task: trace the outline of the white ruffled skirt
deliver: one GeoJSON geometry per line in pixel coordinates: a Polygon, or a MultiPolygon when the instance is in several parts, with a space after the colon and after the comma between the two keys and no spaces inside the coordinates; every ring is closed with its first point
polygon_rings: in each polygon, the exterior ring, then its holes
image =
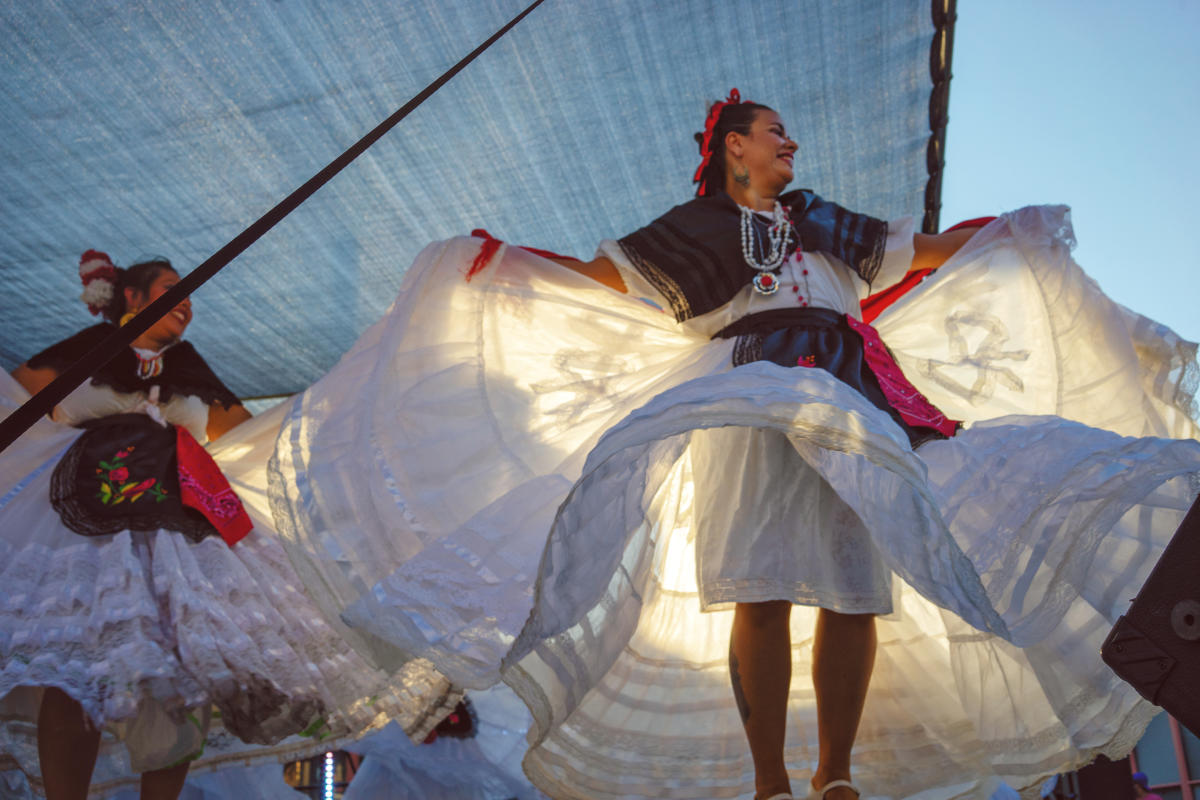
{"type": "MultiPolygon", "coordinates": [[[[106,731],[94,785],[115,785],[135,773],[188,759],[199,763],[223,750],[213,739],[232,731],[247,742],[265,746],[302,732],[317,740],[360,733],[394,720],[415,737],[423,737],[456,702],[458,694],[427,662],[390,663],[388,671],[368,664],[325,619],[309,597],[275,536],[266,495],[266,467],[282,413],[274,411],[240,426],[209,447],[248,510],[256,529],[232,548],[215,536],[195,544],[174,531],[122,532],[109,536],[83,537],[65,528],[48,500],[53,467],[81,431],[42,419],[0,457],[0,743],[0,750],[37,785],[40,780],[34,728],[43,687],[57,687],[81,703],[94,723],[106,731]],[[220,722],[210,738],[209,723],[214,709],[220,722]]],[[[0,375],[0,401],[9,411],[29,396],[8,375],[0,375]]]]}
{"type": "Polygon", "coordinates": [[[726,671],[731,602],[784,598],[803,605],[792,612],[793,669],[786,756],[796,786],[804,786],[817,762],[816,716],[810,674],[815,605],[881,613],[876,667],[853,757],[854,776],[867,795],[890,798],[986,797],[1003,781],[1023,788],[1096,757],[1128,752],[1155,710],[1099,661],[1099,644],[1141,584],[1197,494],[1200,453],[1194,414],[1195,346],[1108,300],[1074,263],[1065,208],[1030,208],[1005,216],[976,235],[938,274],[886,312],[876,325],[913,383],[948,414],[970,423],[957,437],[913,449],[893,420],[825,372],[759,363],[730,368],[731,342],[691,338],[659,311],[516,248],[503,248],[481,274],[464,280],[480,241],[464,238],[431,245],[418,257],[395,304],[326,377],[290,404],[271,465],[271,498],[284,540],[328,614],[429,660],[460,686],[484,687],[503,679],[534,715],[524,770],[542,791],[561,798],[733,798],[753,792],[753,770],[726,671]],[[787,488],[788,470],[805,486],[787,488]]]}

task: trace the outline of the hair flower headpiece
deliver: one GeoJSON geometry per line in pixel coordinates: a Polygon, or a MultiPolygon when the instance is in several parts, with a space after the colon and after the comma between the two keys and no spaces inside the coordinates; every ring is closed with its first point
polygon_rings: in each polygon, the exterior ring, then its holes
{"type": "Polygon", "coordinates": [[[703,178],[703,174],[711,159],[712,153],[712,136],[719,119],[722,110],[728,105],[742,103],[738,88],[732,88],[726,100],[715,103],[710,107],[705,125],[705,130],[701,146],[702,160],[693,177],[693,183],[701,183],[696,193],[702,196],[705,192],[705,184],[703,178]]]}
{"type": "Polygon", "coordinates": [[[93,315],[98,315],[111,303],[119,275],[118,271],[107,254],[96,250],[86,250],[80,258],[79,273],[84,289],[80,297],[86,304],[93,315]]]}

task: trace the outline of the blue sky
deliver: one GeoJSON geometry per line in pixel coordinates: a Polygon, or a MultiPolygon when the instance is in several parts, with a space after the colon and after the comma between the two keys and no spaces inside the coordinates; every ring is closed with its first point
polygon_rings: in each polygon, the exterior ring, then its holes
{"type": "Polygon", "coordinates": [[[1152,0],[1142,3],[1083,0],[959,0],[955,38],[942,210],[943,228],[959,220],[1037,203],[1070,204],[1077,238],[1076,260],[1120,303],[1167,324],[1191,341],[1200,340],[1200,198],[1200,2],[1189,0],[1152,0]]]}

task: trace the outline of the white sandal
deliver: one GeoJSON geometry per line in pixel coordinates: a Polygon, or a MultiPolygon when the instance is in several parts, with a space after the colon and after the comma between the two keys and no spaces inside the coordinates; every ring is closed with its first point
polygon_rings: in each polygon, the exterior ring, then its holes
{"type": "Polygon", "coordinates": [[[861,797],[861,792],[851,781],[838,779],[828,783],[820,789],[812,789],[807,800],[823,800],[827,792],[835,788],[845,787],[851,790],[857,795],[861,797]]]}
{"type": "Polygon", "coordinates": [[[788,793],[779,793],[765,799],[768,800],[795,800],[792,794],[788,793]]]}

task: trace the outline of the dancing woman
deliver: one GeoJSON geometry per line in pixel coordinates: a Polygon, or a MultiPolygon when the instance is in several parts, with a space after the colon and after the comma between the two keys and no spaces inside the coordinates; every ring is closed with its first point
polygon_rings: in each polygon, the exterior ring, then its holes
{"type": "MultiPolygon", "coordinates": [[[[413,725],[447,700],[446,681],[429,670],[413,670],[397,685],[351,656],[338,634],[322,622],[271,533],[269,515],[245,507],[204,446],[250,419],[250,415],[189,343],[181,340],[193,316],[186,298],[55,408],[52,420],[43,420],[0,458],[0,692],[5,751],[52,800],[86,797],[101,744],[121,740],[128,757],[112,760],[141,775],[142,798],[176,798],[191,762],[202,754],[214,706],[223,726],[247,743],[269,744],[301,731],[342,736],[385,723],[391,714],[422,736],[438,717],[413,725]],[[22,731],[36,719],[37,760],[22,747],[22,731]]],[[[118,269],[104,253],[89,250],[80,261],[86,303],[106,320],[48,348],[0,379],[9,410],[46,385],[125,320],[159,297],[180,279],[167,260],[157,259],[118,269]]],[[[245,474],[257,446],[247,434],[237,457],[222,464],[245,474]]],[[[274,432],[268,428],[255,434],[270,447],[274,432]]]]}
{"type": "MultiPolygon", "coordinates": [[[[704,134],[697,134],[703,160],[696,173],[699,197],[620,242],[624,254],[637,270],[621,270],[605,255],[582,265],[561,262],[623,293],[632,290],[640,296],[667,298],[677,320],[714,337],[740,339],[733,364],[765,360],[787,367],[819,368],[836,377],[889,416],[904,430],[913,446],[952,434],[955,426],[905,383],[885,352],[871,360],[864,351],[876,340],[863,336],[858,307],[868,285],[890,287],[912,270],[937,269],[972,236],[972,228],[940,235],[914,234],[910,222],[894,226],[824,204],[808,192],[783,193],[792,180],[796,147],[778,113],[764,105],[741,101],[735,90],[728,101],[712,105],[704,134]]],[[[850,782],[850,757],[877,649],[874,615],[891,613],[892,597],[888,573],[853,512],[805,462],[781,432],[752,428],[727,428],[692,438],[693,464],[700,453],[710,472],[695,475],[696,493],[712,506],[698,515],[700,535],[725,563],[706,576],[705,605],[735,603],[729,653],[730,679],[754,762],[756,797],[781,800],[791,793],[784,751],[792,662],[789,620],[793,603],[818,607],[811,666],[821,746],[812,784],[819,797],[848,800],[859,793],[850,782]],[[730,461],[738,462],[741,473],[731,480],[730,461]]]]}
{"type": "Polygon", "coordinates": [[[1070,258],[1070,227],[1062,208],[1023,209],[979,229],[932,236],[914,234],[911,219],[885,223],[801,191],[784,194],[797,151],[775,111],[733,97],[711,108],[701,140],[700,195],[581,263],[478,238],[435,243],[418,257],[393,308],[326,377],[296,399],[279,436],[271,491],[285,542],[324,579],[326,612],[430,660],[461,686],[508,682],[534,715],[524,770],[541,790],[554,797],[788,798],[797,779],[816,797],[986,797],[1003,781],[1018,786],[1132,746],[1153,712],[1097,659],[1098,645],[1196,496],[1200,454],[1188,391],[1196,348],[1106,299],[1070,258]],[[939,277],[879,319],[880,334],[860,320],[859,301],[919,269],[940,266],[939,277]]]}

